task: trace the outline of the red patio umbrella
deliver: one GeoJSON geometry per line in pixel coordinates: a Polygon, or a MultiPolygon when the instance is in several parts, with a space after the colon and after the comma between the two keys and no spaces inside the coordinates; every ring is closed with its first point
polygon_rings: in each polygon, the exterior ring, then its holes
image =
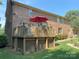
{"type": "Polygon", "coordinates": [[[37,16],[35,17],[31,17],[30,20],[32,22],[38,22],[38,23],[42,22],[46,22],[48,19],[46,17],[42,16],[37,16]]]}
{"type": "Polygon", "coordinates": [[[42,26],[40,25],[42,22],[46,22],[48,19],[46,17],[42,16],[34,16],[36,17],[31,17],[30,20],[32,22],[37,22],[37,23],[39,28],[37,28],[36,31],[37,35],[40,36],[40,35],[39,32],[40,34],[39,27],[40,28],[39,26],[42,26]]]}

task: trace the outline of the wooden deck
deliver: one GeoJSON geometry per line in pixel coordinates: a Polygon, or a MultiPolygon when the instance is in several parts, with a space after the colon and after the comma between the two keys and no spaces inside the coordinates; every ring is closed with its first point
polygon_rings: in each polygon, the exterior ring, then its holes
{"type": "Polygon", "coordinates": [[[25,53],[29,51],[29,52],[33,52],[38,51],[44,49],[46,49],[50,47],[55,47],[55,41],[54,37],[16,37],[18,36],[14,37],[16,36],[12,37],[13,42],[14,41],[12,45],[14,46],[15,51],[17,51],[19,45],[20,47],[19,48],[21,49],[23,53],[25,53]]]}

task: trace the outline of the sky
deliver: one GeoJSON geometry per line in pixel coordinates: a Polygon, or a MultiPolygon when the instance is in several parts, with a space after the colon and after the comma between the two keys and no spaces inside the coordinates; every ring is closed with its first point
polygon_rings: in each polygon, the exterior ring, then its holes
{"type": "MultiPolygon", "coordinates": [[[[79,0],[16,0],[16,1],[29,5],[40,9],[43,10],[53,13],[54,13],[61,16],[65,16],[66,12],[70,10],[79,10],[79,0]]],[[[0,22],[2,25],[3,27],[5,25],[5,21],[6,19],[5,15],[6,7],[6,1],[8,0],[2,0],[2,5],[0,5],[0,15],[1,19],[0,22]]]]}

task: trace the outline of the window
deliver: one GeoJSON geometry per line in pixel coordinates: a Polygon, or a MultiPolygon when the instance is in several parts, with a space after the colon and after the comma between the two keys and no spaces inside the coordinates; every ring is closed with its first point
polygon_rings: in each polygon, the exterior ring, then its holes
{"type": "Polygon", "coordinates": [[[45,22],[41,23],[42,26],[47,27],[49,25],[45,22]]]}
{"type": "Polygon", "coordinates": [[[36,11],[30,10],[28,12],[29,16],[32,16],[33,14],[37,15],[38,13],[36,11]]]}
{"type": "Polygon", "coordinates": [[[58,17],[57,22],[63,24],[64,23],[64,19],[60,18],[59,19],[58,17]]]}
{"type": "Polygon", "coordinates": [[[33,23],[32,26],[34,26],[38,27],[38,23],[33,23]]]}
{"type": "Polygon", "coordinates": [[[32,12],[34,11],[30,10],[28,12],[30,17],[31,16],[32,16],[33,13],[32,12]]]}
{"type": "Polygon", "coordinates": [[[58,32],[59,34],[63,34],[63,29],[62,28],[58,28],[58,32]]]}
{"type": "Polygon", "coordinates": [[[64,23],[64,19],[60,19],[60,23],[64,23]]]}

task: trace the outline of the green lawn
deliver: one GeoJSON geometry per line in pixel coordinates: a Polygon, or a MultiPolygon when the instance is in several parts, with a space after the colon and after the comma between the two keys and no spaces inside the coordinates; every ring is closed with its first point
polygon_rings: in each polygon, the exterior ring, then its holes
{"type": "Polygon", "coordinates": [[[42,51],[36,53],[25,55],[21,55],[17,53],[15,53],[11,51],[8,50],[10,49],[3,48],[5,49],[0,49],[0,59],[79,59],[79,50],[77,49],[75,49],[71,47],[67,46],[67,43],[69,42],[66,42],[62,43],[55,48],[52,49],[52,48],[42,51]]]}

